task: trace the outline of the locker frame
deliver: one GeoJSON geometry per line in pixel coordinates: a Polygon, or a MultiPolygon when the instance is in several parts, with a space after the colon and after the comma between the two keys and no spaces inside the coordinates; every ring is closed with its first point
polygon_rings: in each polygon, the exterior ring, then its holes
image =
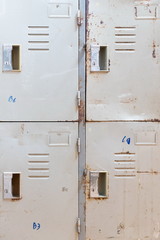
{"type": "Polygon", "coordinates": [[[79,119],[78,129],[79,137],[81,141],[80,151],[79,155],[78,172],[78,185],[79,189],[78,196],[78,212],[80,220],[80,231],[78,239],[82,240],[86,239],[86,210],[85,212],[86,204],[86,197],[85,182],[86,178],[85,174],[86,162],[86,65],[85,67],[86,55],[85,49],[86,43],[86,24],[87,5],[88,5],[87,1],[81,0],[79,0],[79,4],[78,2],[80,12],[83,17],[83,22],[82,24],[79,28],[79,47],[78,45],[79,53],[78,57],[79,59],[79,68],[78,72],[79,78],[79,89],[81,97],[79,109],[78,113],[79,115],[78,119],[79,119]]]}

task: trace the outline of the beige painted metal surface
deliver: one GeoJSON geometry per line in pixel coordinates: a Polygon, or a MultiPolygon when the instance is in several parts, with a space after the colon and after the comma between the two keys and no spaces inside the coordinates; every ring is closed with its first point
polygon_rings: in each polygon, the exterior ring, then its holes
{"type": "MultiPolygon", "coordinates": [[[[87,160],[87,189],[86,222],[87,240],[104,240],[108,239],[131,240],[141,240],[148,239],[157,240],[160,236],[160,210],[159,206],[160,198],[159,186],[160,178],[160,163],[159,159],[160,153],[160,123],[127,123],[87,123],[87,144],[86,148],[87,160]],[[98,172],[108,172],[109,178],[107,189],[108,189],[108,198],[104,198],[100,195],[98,199],[96,194],[94,199],[91,194],[92,188],[93,187],[89,173],[98,172]]],[[[97,184],[97,188],[100,194],[102,192],[102,184],[105,184],[105,179],[100,178],[97,184]]]]}
{"type": "Polygon", "coordinates": [[[88,6],[89,11],[88,16],[87,69],[87,120],[96,121],[121,120],[141,120],[160,119],[160,107],[159,109],[160,97],[159,93],[160,89],[160,37],[159,31],[160,27],[160,1],[158,0],[100,0],[90,0],[88,6]]]}
{"type": "Polygon", "coordinates": [[[77,147],[78,127],[78,123],[2,123],[0,125],[0,140],[1,144],[0,153],[1,158],[0,177],[0,238],[4,240],[17,239],[21,239],[26,240],[31,239],[38,240],[47,239],[74,240],[78,239],[77,227],[78,211],[78,158],[77,147]]]}
{"type": "Polygon", "coordinates": [[[6,0],[0,0],[0,30],[1,34],[0,47],[0,107],[0,120],[9,121],[70,121],[78,119],[77,97],[78,85],[78,27],[77,22],[78,0],[54,0],[28,0],[24,1],[18,0],[14,1],[6,0]]]}

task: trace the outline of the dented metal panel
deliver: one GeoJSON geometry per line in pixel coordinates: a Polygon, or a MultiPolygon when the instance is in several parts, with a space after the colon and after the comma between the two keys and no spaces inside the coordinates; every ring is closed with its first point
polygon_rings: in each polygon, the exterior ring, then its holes
{"type": "Polygon", "coordinates": [[[9,240],[13,238],[18,239],[33,239],[38,240],[54,238],[52,239],[78,239],[77,225],[78,215],[78,154],[77,149],[78,127],[78,123],[0,123],[0,130],[1,133],[0,138],[1,146],[0,153],[1,157],[0,180],[1,197],[0,198],[0,215],[1,219],[0,234],[4,240],[9,240]],[[67,135],[70,139],[70,141],[65,140],[67,135]],[[69,143],[64,145],[64,142],[69,143]]]}
{"type": "Polygon", "coordinates": [[[96,240],[115,239],[129,240],[140,239],[159,239],[159,220],[160,210],[159,205],[160,195],[159,191],[160,171],[160,164],[159,160],[160,150],[160,123],[147,123],[122,122],[98,123],[94,123],[87,123],[86,136],[86,148],[87,174],[86,183],[87,189],[86,202],[86,230],[87,232],[86,239],[96,240]],[[92,184],[90,176],[91,172],[109,172],[109,177],[108,198],[104,198],[90,197],[90,187],[92,184]]]}
{"type": "Polygon", "coordinates": [[[88,2],[87,47],[87,121],[94,121],[127,120],[160,120],[159,100],[160,101],[159,93],[160,85],[160,36],[159,32],[160,26],[160,0],[127,0],[123,1],[117,0],[93,0],[88,2]],[[107,64],[110,71],[101,71],[100,65],[105,64],[104,54],[98,55],[99,49],[103,46],[107,46],[107,64]]]}
{"type": "Polygon", "coordinates": [[[18,0],[14,1],[6,0],[0,0],[1,9],[0,12],[0,29],[1,33],[0,52],[0,94],[1,98],[0,103],[0,120],[5,121],[78,121],[77,93],[78,89],[78,30],[77,20],[78,8],[78,0],[66,0],[62,1],[42,0],[28,0],[24,1],[18,0]]]}

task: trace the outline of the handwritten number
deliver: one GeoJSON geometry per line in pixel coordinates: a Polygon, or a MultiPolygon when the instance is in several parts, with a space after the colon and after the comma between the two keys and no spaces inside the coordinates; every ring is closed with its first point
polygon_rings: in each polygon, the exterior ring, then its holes
{"type": "Polygon", "coordinates": [[[33,222],[33,230],[39,230],[41,227],[40,223],[33,222]]]}
{"type": "Polygon", "coordinates": [[[124,143],[126,142],[129,146],[131,142],[131,138],[127,138],[125,135],[122,140],[123,144],[124,143]]]}
{"type": "Polygon", "coordinates": [[[126,141],[128,144],[129,145],[131,141],[129,137],[126,141]]]}
{"type": "Polygon", "coordinates": [[[15,98],[12,96],[11,95],[8,99],[8,102],[13,103],[15,103],[16,102],[16,98],[15,98]]]}
{"type": "Polygon", "coordinates": [[[37,227],[37,225],[34,221],[33,226],[34,231],[37,227]]]}
{"type": "Polygon", "coordinates": [[[41,229],[40,228],[40,224],[38,222],[37,226],[37,230],[41,229]]]}

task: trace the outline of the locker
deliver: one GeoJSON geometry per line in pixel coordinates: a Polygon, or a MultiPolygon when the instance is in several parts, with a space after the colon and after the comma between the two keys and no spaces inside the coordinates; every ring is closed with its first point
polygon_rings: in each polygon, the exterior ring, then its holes
{"type": "Polygon", "coordinates": [[[159,103],[160,99],[159,97],[160,83],[159,79],[160,73],[160,36],[159,32],[160,26],[160,0],[106,0],[93,0],[88,3],[87,56],[87,121],[133,120],[155,120],[160,118],[159,103]]]}
{"type": "Polygon", "coordinates": [[[121,122],[109,123],[105,122],[103,123],[87,123],[86,136],[86,154],[87,176],[86,211],[86,239],[96,240],[113,239],[133,240],[138,239],[159,239],[159,224],[160,210],[159,206],[160,196],[159,190],[160,172],[160,164],[159,160],[160,150],[160,123],[145,123],[121,122]]]}
{"type": "Polygon", "coordinates": [[[78,158],[77,147],[78,127],[78,123],[0,123],[0,137],[1,147],[0,154],[1,158],[0,179],[0,236],[3,240],[18,239],[32,239],[36,240],[47,239],[59,239],[63,240],[78,239],[77,227],[78,211],[78,158]]]}
{"type": "Polygon", "coordinates": [[[78,87],[78,27],[77,22],[78,0],[66,0],[62,1],[58,0],[54,1],[50,0],[30,0],[24,1],[18,0],[14,1],[4,0],[0,0],[1,9],[0,10],[0,29],[1,33],[0,46],[0,110],[0,120],[5,121],[74,121],[78,119],[77,97],[78,87]]]}

